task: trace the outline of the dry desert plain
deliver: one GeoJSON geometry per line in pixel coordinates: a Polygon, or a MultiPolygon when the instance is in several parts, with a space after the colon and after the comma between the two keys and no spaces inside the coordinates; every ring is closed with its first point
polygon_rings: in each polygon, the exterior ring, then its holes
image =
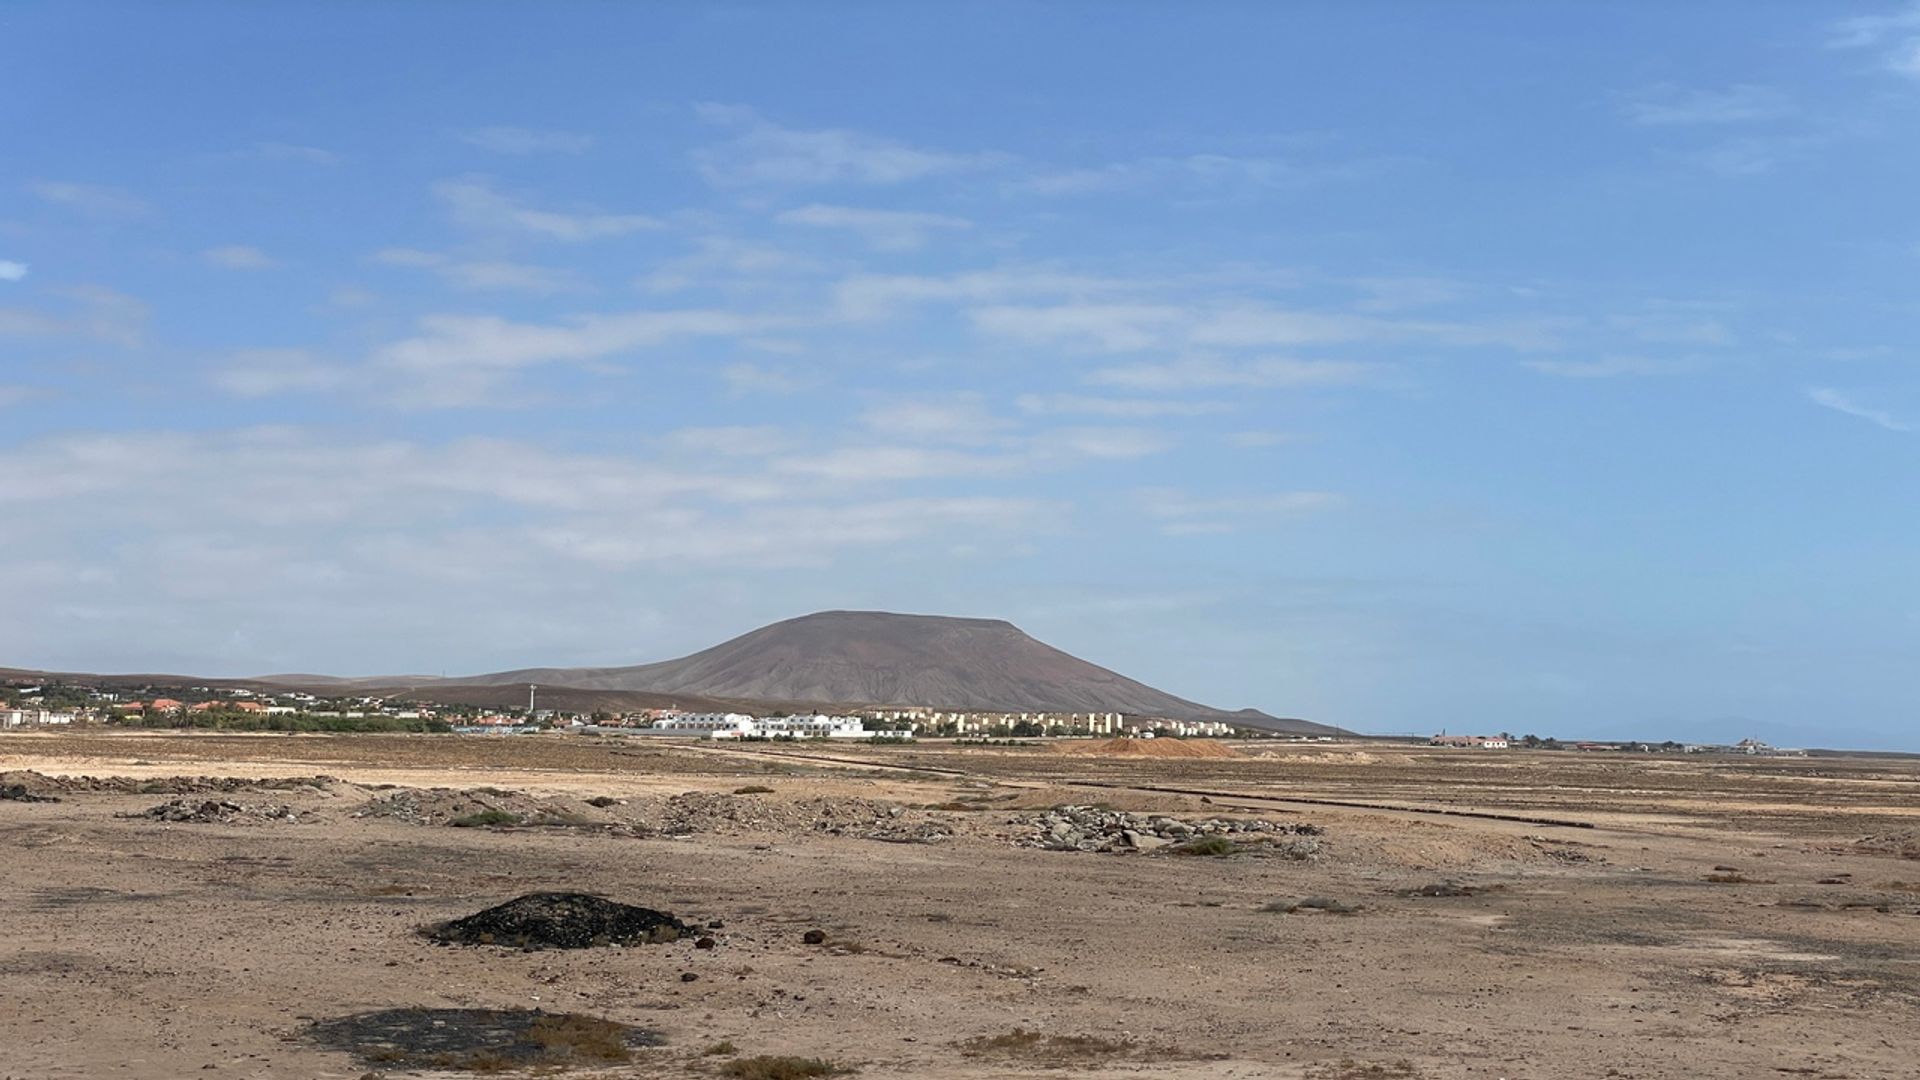
{"type": "Polygon", "coordinates": [[[0,783],[53,801],[1,800],[0,1078],[471,1076],[323,1036],[361,1014],[398,1009],[536,1009],[602,1017],[647,1031],[659,1045],[608,1052],[622,1062],[492,1063],[582,1077],[779,1077],[780,1055],[827,1061],[860,1077],[1630,1078],[1920,1077],[1920,762],[1862,757],[1793,759],[1436,750],[1363,744],[1240,743],[1213,759],[1065,753],[1054,747],[712,745],[571,735],[504,737],[75,732],[0,736],[0,783]],[[673,912],[713,940],[561,951],[432,944],[417,929],[536,890],[582,891],[673,912]],[[1276,831],[1235,833],[1217,855],[1176,855],[1173,844],[1115,853],[1048,850],[1048,809],[1069,803],[1176,818],[1274,822],[1276,831]],[[489,808],[522,825],[451,827],[447,822],[489,808]]]}

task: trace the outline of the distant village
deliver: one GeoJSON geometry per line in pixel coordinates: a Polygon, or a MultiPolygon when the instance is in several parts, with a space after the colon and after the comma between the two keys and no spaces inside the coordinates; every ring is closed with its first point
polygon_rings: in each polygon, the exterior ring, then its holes
{"type": "MultiPolygon", "coordinates": [[[[57,728],[92,725],[138,728],[205,728],[236,731],[423,732],[506,735],[559,731],[719,740],[907,740],[925,737],[967,740],[1092,737],[1179,738],[1264,738],[1300,742],[1331,742],[1333,737],[1277,733],[1220,722],[1132,716],[1114,712],[1008,712],[910,707],[875,708],[838,713],[789,713],[777,715],[700,712],[673,708],[585,712],[541,708],[535,691],[526,707],[501,709],[356,696],[326,697],[308,692],[232,687],[106,687],[72,684],[41,684],[17,681],[0,685],[0,729],[57,728]]],[[[1654,754],[1670,753],[1805,757],[1806,750],[1774,747],[1753,738],[1730,744],[1587,740],[1569,741],[1533,736],[1440,734],[1418,740],[1432,747],[1467,751],[1546,750],[1654,754]]]]}
{"type": "Polygon", "coordinates": [[[1431,746],[1467,750],[1545,749],[1590,752],[1682,753],[1741,754],[1750,756],[1805,757],[1808,753],[1802,749],[1777,748],[1756,739],[1744,739],[1734,744],[1716,744],[1633,741],[1563,741],[1530,735],[1515,737],[1508,735],[1460,735],[1436,734],[1426,742],[1431,746]]]}
{"type": "Polygon", "coordinates": [[[844,714],[800,713],[760,716],[743,713],[705,713],[668,708],[586,713],[540,708],[532,687],[526,708],[499,709],[357,697],[326,698],[307,692],[201,686],[158,693],[155,687],[110,689],[92,686],[15,684],[0,688],[0,728],[51,727],[92,724],[155,728],[201,727],[246,731],[396,731],[514,734],[567,730],[624,735],[717,739],[910,739],[922,736],[985,739],[1061,737],[1219,738],[1270,734],[1222,722],[1127,716],[1116,712],[1075,713],[964,711],[906,707],[860,710],[844,714]]]}

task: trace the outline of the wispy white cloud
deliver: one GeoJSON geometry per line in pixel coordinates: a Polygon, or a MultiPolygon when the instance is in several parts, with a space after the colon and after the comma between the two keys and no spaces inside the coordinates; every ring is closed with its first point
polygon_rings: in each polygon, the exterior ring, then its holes
{"type": "Polygon", "coordinates": [[[352,373],[347,366],[328,362],[303,349],[255,349],[240,351],[230,356],[209,378],[218,389],[238,397],[255,398],[289,394],[336,392],[350,384],[352,373]]]}
{"type": "Polygon", "coordinates": [[[1809,387],[1806,392],[1809,399],[1818,405],[1854,417],[1865,420],[1890,431],[1907,432],[1914,430],[1912,425],[1896,417],[1887,411],[1859,403],[1846,393],[1830,387],[1809,387]]]}
{"type": "Polygon", "coordinates": [[[0,384],[0,409],[19,405],[35,399],[43,395],[42,391],[35,387],[13,384],[0,384]]]}
{"type": "Polygon", "coordinates": [[[755,394],[786,395],[797,393],[815,385],[816,379],[810,375],[784,368],[775,368],[747,363],[734,363],[722,367],[719,373],[729,391],[735,396],[755,394]]]}
{"type": "Polygon", "coordinates": [[[1166,346],[1176,341],[1178,331],[1190,323],[1190,312],[1176,305],[1139,303],[1074,303],[1042,306],[999,305],[977,308],[970,313],[974,326],[982,332],[1029,344],[1080,347],[1109,352],[1130,352],[1166,346]]]}
{"type": "Polygon", "coordinates": [[[1776,89],[1754,84],[1738,84],[1721,89],[1701,89],[1662,84],[1642,90],[1624,104],[1624,113],[1632,123],[1651,126],[1716,125],[1777,118],[1792,112],[1787,97],[1776,89]]]}
{"type": "Polygon", "coordinates": [[[917,442],[976,443],[994,440],[1009,426],[1008,422],[990,411],[982,394],[971,392],[935,396],[889,397],[866,408],[861,415],[861,424],[878,434],[917,442]]]}
{"type": "Polygon", "coordinates": [[[988,153],[957,153],[921,148],[880,136],[843,129],[795,129],[773,124],[752,110],[737,106],[705,104],[696,107],[696,114],[708,122],[732,130],[729,138],[694,151],[695,166],[709,182],[724,186],[784,185],[799,186],[839,183],[882,185],[990,168],[1005,161],[1004,155],[988,153]]]}
{"type": "Polygon", "coordinates": [[[1789,134],[1773,136],[1754,136],[1722,140],[1692,153],[1690,158],[1697,166],[1724,177],[1743,178],[1767,174],[1782,166],[1807,158],[1816,148],[1828,141],[1825,136],[1806,134],[1789,134]]]}
{"type": "Polygon", "coordinates": [[[499,290],[538,293],[553,293],[582,288],[578,280],[568,272],[551,268],[502,260],[478,260],[457,258],[441,253],[402,248],[388,248],[375,253],[372,260],[385,265],[415,268],[430,271],[460,289],[479,291],[499,290]]]}
{"type": "Polygon", "coordinates": [[[1175,186],[1213,193],[1295,186],[1328,178],[1340,170],[1328,167],[1306,166],[1278,158],[1201,153],[1177,156],[1156,156],[1086,167],[1041,170],[1013,184],[1016,189],[1047,196],[1066,196],[1110,192],[1135,192],[1153,188],[1175,186]]]}
{"type": "MultiPolygon", "coordinates": [[[[558,453],[533,443],[500,439],[351,441],[299,429],[263,428],[199,433],[144,432],[52,438],[0,449],[0,506],[35,510],[6,516],[48,522],[48,529],[12,535],[18,560],[71,556],[63,510],[127,496],[123,520],[147,527],[108,556],[138,588],[101,580],[100,598],[121,604],[180,599],[188,589],[207,599],[234,599],[260,591],[300,594],[323,583],[378,582],[378,590],[412,594],[426,581],[566,580],[585,564],[601,566],[684,565],[759,567],[825,564],[841,553],[927,541],[942,545],[955,528],[999,537],[1052,529],[1068,510],[1058,502],[1014,496],[967,494],[897,497],[840,478],[800,476],[750,454],[688,466],[639,455],[558,453]]],[[[54,575],[68,586],[78,575],[54,575]]]]}
{"type": "Polygon", "coordinates": [[[1636,341],[1660,344],[1724,347],[1734,344],[1735,337],[1730,327],[1718,317],[1687,309],[1686,305],[1655,304],[1656,310],[1609,316],[1605,325],[1624,333],[1636,341]]]}
{"type": "Polygon", "coordinates": [[[1549,359],[1537,359],[1522,361],[1523,366],[1543,374],[1572,379],[1597,379],[1630,376],[1653,376],[1678,374],[1694,369],[1699,363],[1687,358],[1656,358],[1627,355],[1616,355],[1583,360],[1549,359]]]}
{"type": "Polygon", "coordinates": [[[433,191],[457,222],[468,227],[482,230],[526,234],[566,242],[581,242],[622,236],[636,232],[664,228],[664,223],[655,217],[639,214],[616,214],[587,210],[570,212],[532,208],[493,190],[485,181],[474,178],[441,181],[433,186],[433,191]]]}
{"type": "Polygon", "coordinates": [[[595,359],[693,337],[735,336],[764,330],[778,322],[775,318],[714,309],[684,309],[583,315],[552,323],[523,323],[489,315],[429,315],[418,320],[419,334],[381,347],[374,354],[379,361],[399,368],[421,371],[465,369],[513,369],[549,363],[595,359]]]}
{"type": "Polygon", "coordinates": [[[1357,310],[1368,312],[1390,312],[1442,306],[1466,299],[1475,291],[1469,284],[1454,279],[1430,276],[1371,276],[1352,279],[1348,282],[1363,294],[1354,306],[1357,310]]]}
{"type": "Polygon", "coordinates": [[[985,303],[1003,299],[1054,296],[1092,298],[1139,291],[1139,284],[1048,269],[1014,267],[937,276],[927,275],[855,274],[842,279],[834,286],[835,306],[843,318],[863,320],[886,318],[921,305],[960,302],[985,303]]]}
{"type": "Polygon", "coordinates": [[[579,366],[602,360],[616,360],[667,344],[706,338],[742,338],[781,327],[782,317],[713,309],[672,309],[581,315],[546,323],[518,322],[491,315],[432,315],[418,319],[416,335],[375,348],[366,365],[366,383],[377,388],[382,403],[408,408],[441,408],[525,403],[521,397],[501,397],[516,372],[543,365],[564,364],[579,366]]]}
{"type": "Polygon", "coordinates": [[[1015,404],[1023,412],[1035,415],[1075,414],[1120,418],[1186,417],[1223,414],[1236,409],[1235,403],[1220,401],[1184,401],[1140,398],[1119,398],[1069,394],[1023,394],[1017,398],[1015,404]]]}
{"type": "Polygon", "coordinates": [[[208,249],[202,253],[203,258],[213,265],[228,269],[245,270],[269,269],[277,263],[257,247],[242,245],[226,245],[208,249]]]}
{"type": "Polygon", "coordinates": [[[1263,388],[1299,388],[1366,385],[1384,380],[1395,370],[1389,365],[1373,362],[1279,358],[1232,360],[1203,357],[1193,357],[1172,361],[1113,366],[1091,372],[1086,378],[1091,383],[1132,390],[1169,392],[1200,389],[1263,388]]]}
{"type": "Polygon", "coordinates": [[[709,235],[695,238],[691,253],[657,263],[655,268],[635,280],[635,287],[652,292],[672,292],[692,288],[757,289],[774,280],[784,281],[818,277],[828,266],[813,256],[728,235],[709,235]]]}
{"type": "Polygon", "coordinates": [[[1338,494],[1322,491],[1291,491],[1203,497],[1175,488],[1147,488],[1134,493],[1135,500],[1145,514],[1162,522],[1160,532],[1174,536],[1225,534],[1236,531],[1250,522],[1322,512],[1340,506],[1344,501],[1338,494]]]}
{"type": "Polygon", "coordinates": [[[922,246],[931,232],[970,229],[974,223],[964,218],[942,214],[813,204],[779,213],[775,220],[782,224],[849,231],[855,233],[876,249],[887,251],[910,250],[922,246]]]}
{"type": "Polygon", "coordinates": [[[1227,444],[1239,449],[1267,449],[1300,441],[1300,437],[1291,433],[1266,430],[1249,430],[1229,433],[1223,437],[1227,444]]]}
{"type": "Polygon", "coordinates": [[[338,164],[341,159],[339,155],[329,150],[311,146],[271,141],[254,142],[243,154],[265,160],[329,166],[338,164]]]}
{"type": "Polygon", "coordinates": [[[921,441],[889,442],[862,441],[783,458],[770,462],[776,472],[839,483],[871,484],[953,478],[1004,477],[1022,476],[1041,469],[1060,470],[1095,461],[1133,460],[1161,453],[1172,445],[1164,434],[1135,428],[1081,427],[1000,436],[978,445],[963,447],[928,445],[921,441]]]}
{"type": "Polygon", "coordinates": [[[63,304],[64,310],[50,312],[43,309],[18,307],[0,308],[0,337],[71,337],[94,340],[122,346],[135,346],[141,342],[149,314],[148,306],[138,299],[102,286],[78,286],[59,290],[55,295],[63,304]]]}
{"type": "Polygon", "coordinates": [[[101,219],[129,219],[145,215],[151,210],[144,200],[122,189],[103,185],[66,181],[37,181],[26,186],[29,192],[46,202],[64,207],[86,216],[101,219]]]}
{"type": "Polygon", "coordinates": [[[1834,48],[1856,48],[1877,45],[1891,38],[1898,38],[1910,33],[1920,34],[1920,3],[1909,3],[1897,10],[1873,15],[1852,16],[1835,22],[1830,28],[1828,46],[1834,48]]]}
{"type": "Polygon", "coordinates": [[[1828,45],[1838,49],[1865,49],[1875,51],[1886,70],[1905,77],[1920,79],[1920,3],[1914,3],[1889,13],[1854,17],[1839,21],[1832,26],[1828,45]]]}
{"type": "Polygon", "coordinates": [[[466,143],[493,152],[512,155],[527,155],[548,153],[579,154],[591,149],[596,141],[594,136],[585,133],[506,126],[491,126],[462,132],[459,138],[466,143]]]}
{"type": "MultiPolygon", "coordinates": [[[[555,364],[605,373],[642,353],[674,343],[717,338],[749,339],[785,325],[784,317],[710,308],[651,310],[575,315],[548,322],[525,322],[484,314],[435,314],[417,318],[413,334],[377,345],[356,363],[315,363],[308,355],[271,349],[244,359],[216,376],[216,385],[245,396],[335,389],[371,405],[407,409],[523,407],[539,399],[518,377],[527,370],[555,364]]],[[[392,261],[408,262],[414,253],[395,253],[392,261]]]]}
{"type": "Polygon", "coordinates": [[[15,261],[0,260],[0,281],[13,282],[21,281],[28,275],[29,269],[28,264],[15,261]]]}
{"type": "Polygon", "coordinates": [[[1550,349],[1558,345],[1563,325],[1550,319],[1490,319],[1463,321],[1402,320],[1327,311],[1288,309],[1256,304],[1226,306],[1134,302],[987,306],[972,310],[974,325],[983,332],[1024,342],[1120,353],[1159,348],[1261,348],[1360,343],[1418,342],[1445,347],[1497,346],[1522,351],[1550,349]]]}

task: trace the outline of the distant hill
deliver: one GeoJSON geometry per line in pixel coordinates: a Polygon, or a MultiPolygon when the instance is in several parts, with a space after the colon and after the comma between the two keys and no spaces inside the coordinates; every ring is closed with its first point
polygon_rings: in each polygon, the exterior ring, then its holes
{"type": "Polygon", "coordinates": [[[0,678],[41,678],[111,687],[156,686],[303,690],[324,696],[356,696],[501,708],[525,703],[527,683],[538,684],[540,706],[575,711],[636,709],[672,705],[692,710],[766,712],[816,708],[905,705],[980,711],[1087,713],[1116,712],[1131,716],[1216,721],[1277,732],[1316,735],[1344,734],[1340,729],[1304,720],[1278,718],[1253,709],[1226,711],[1163,692],[1040,642],[1004,620],[831,610],[775,623],[681,659],[623,667],[531,668],[467,677],[395,676],[351,678],[313,674],[287,674],[248,678],[209,678],[174,675],[89,675],[0,668],[0,678]]]}
{"type": "Polygon", "coordinates": [[[1275,718],[1254,710],[1229,712],[1168,694],[1042,643],[1003,620],[853,611],[828,611],[778,622],[680,659],[626,667],[521,669],[431,684],[437,694],[465,687],[536,684],[585,690],[622,691],[744,700],[874,705],[914,705],[999,711],[1110,712],[1188,720],[1218,720],[1270,730],[1323,734],[1337,729],[1306,721],[1275,718]]]}

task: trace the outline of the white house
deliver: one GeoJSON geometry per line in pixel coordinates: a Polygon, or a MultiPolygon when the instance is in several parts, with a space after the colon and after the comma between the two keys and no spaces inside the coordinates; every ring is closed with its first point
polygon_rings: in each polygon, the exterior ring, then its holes
{"type": "Polygon", "coordinates": [[[0,728],[8,728],[35,725],[68,725],[74,722],[76,714],[37,709],[11,708],[13,709],[0,709],[0,728]]]}

